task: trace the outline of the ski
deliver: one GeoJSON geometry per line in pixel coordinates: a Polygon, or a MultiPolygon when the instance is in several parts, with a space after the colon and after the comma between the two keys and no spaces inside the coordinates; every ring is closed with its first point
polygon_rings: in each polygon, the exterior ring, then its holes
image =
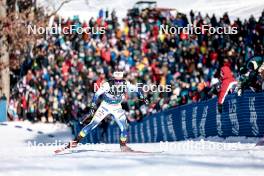
{"type": "MultiPolygon", "coordinates": [[[[125,151],[120,151],[120,153],[136,153],[141,154],[139,153],[144,154],[155,154],[164,153],[162,152],[155,152],[147,151],[133,150],[134,151],[123,152],[125,151]]],[[[109,152],[111,152],[110,150],[109,152]]],[[[118,150],[117,152],[119,152],[118,150]]]]}
{"type": "Polygon", "coordinates": [[[78,141],[75,140],[78,140],[78,137],[77,139],[70,142],[65,146],[63,148],[55,150],[54,153],[57,154],[62,152],[66,150],[66,149],[70,149],[75,148],[78,146],[78,141]]]}
{"type": "Polygon", "coordinates": [[[56,154],[58,154],[66,150],[67,148],[65,146],[64,148],[58,149],[57,149],[53,152],[56,154]]]}
{"type": "MultiPolygon", "coordinates": [[[[89,152],[95,152],[116,153],[132,154],[159,154],[164,152],[161,151],[154,152],[148,151],[132,150],[128,151],[123,151],[119,150],[121,151],[113,150],[94,150],[90,151],[86,150],[69,150],[70,153],[80,153],[85,151],[86,153],[86,151],[89,152]]],[[[60,155],[58,154],[62,154],[65,151],[69,151],[66,149],[70,149],[68,148],[60,148],[62,149],[58,149],[54,151],[54,153],[60,155]]]]}

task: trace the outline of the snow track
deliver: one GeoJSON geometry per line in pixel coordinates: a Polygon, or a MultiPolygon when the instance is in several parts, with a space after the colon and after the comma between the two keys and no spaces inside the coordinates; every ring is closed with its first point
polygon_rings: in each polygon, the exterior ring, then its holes
{"type": "Polygon", "coordinates": [[[202,139],[198,139],[194,141],[188,141],[164,143],[134,144],[130,145],[133,149],[143,151],[154,152],[152,153],[120,153],[118,144],[102,144],[81,146],[65,153],[56,156],[53,152],[58,147],[54,146],[48,146],[49,143],[59,140],[63,143],[67,141],[72,137],[69,130],[65,125],[57,124],[33,124],[22,122],[15,122],[0,125],[0,175],[17,176],[28,176],[39,175],[37,176],[58,175],[70,176],[74,175],[111,176],[123,175],[128,176],[153,176],[164,175],[168,176],[183,175],[209,176],[214,175],[235,175],[246,176],[251,175],[258,176],[262,176],[264,171],[264,147],[255,147],[255,143],[258,139],[252,138],[248,139],[242,138],[231,138],[224,140],[218,138],[202,139]],[[34,142],[40,146],[32,146],[34,142]],[[52,133],[54,136],[47,136],[52,133]],[[42,134],[37,132],[42,130],[42,134]],[[47,146],[41,146],[42,143],[47,146]]]}

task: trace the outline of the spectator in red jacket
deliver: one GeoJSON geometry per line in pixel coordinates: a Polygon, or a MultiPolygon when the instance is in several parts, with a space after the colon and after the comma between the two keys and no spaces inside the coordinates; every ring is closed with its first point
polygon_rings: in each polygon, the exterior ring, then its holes
{"type": "Polygon", "coordinates": [[[218,110],[221,114],[222,110],[222,106],[224,102],[226,96],[230,90],[233,86],[237,85],[237,82],[235,78],[234,77],[233,73],[230,68],[230,61],[229,63],[228,59],[224,59],[224,63],[222,67],[221,66],[220,75],[221,87],[218,96],[218,110]]]}

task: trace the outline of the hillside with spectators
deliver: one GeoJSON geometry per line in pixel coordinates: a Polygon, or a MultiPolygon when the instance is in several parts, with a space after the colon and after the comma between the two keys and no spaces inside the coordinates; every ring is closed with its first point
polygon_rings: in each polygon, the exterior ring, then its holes
{"type": "MultiPolygon", "coordinates": [[[[87,112],[94,93],[94,84],[98,85],[111,78],[113,71],[118,69],[124,71],[126,79],[133,83],[141,83],[151,85],[171,85],[172,92],[144,92],[150,103],[146,105],[139,101],[134,94],[126,95],[133,98],[123,102],[123,108],[127,111],[127,115],[130,121],[138,121],[150,114],[189,103],[207,100],[215,96],[211,88],[218,82],[216,76],[225,58],[229,59],[233,71],[238,79],[239,71],[249,58],[255,55],[263,56],[264,46],[264,11],[258,20],[252,16],[244,21],[239,20],[231,21],[226,12],[220,19],[214,16],[195,14],[191,10],[190,14],[173,13],[169,10],[154,10],[146,9],[138,14],[128,14],[120,23],[115,11],[110,11],[101,9],[98,16],[83,22],[76,16],[71,19],[64,19],[56,15],[51,25],[56,27],[60,22],[63,29],[72,25],[87,27],[103,27],[107,30],[105,34],[68,34],[43,35],[34,45],[28,55],[24,57],[20,68],[13,71],[12,84],[13,88],[9,106],[9,111],[13,119],[36,121],[54,122],[58,121],[66,123],[73,120],[78,120],[87,112]],[[205,24],[215,27],[220,26],[236,26],[239,34],[233,35],[211,35],[207,33],[199,35],[189,35],[182,33],[178,35],[171,35],[162,33],[158,30],[160,25],[184,27],[188,24],[199,26],[205,24]]],[[[20,52],[12,53],[12,57],[21,57],[20,52]]]]}

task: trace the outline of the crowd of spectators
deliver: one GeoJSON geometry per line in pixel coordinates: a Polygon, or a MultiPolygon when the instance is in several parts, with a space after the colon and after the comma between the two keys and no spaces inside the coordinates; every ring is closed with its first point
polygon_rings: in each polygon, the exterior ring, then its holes
{"type": "Polygon", "coordinates": [[[188,18],[183,14],[174,14],[167,10],[159,10],[155,11],[147,9],[136,15],[130,14],[123,21],[122,28],[114,11],[110,12],[101,10],[97,18],[92,18],[87,22],[82,22],[76,17],[68,19],[55,18],[53,25],[61,23],[63,28],[73,24],[84,27],[105,27],[107,33],[103,34],[96,33],[92,34],[60,34],[46,35],[38,41],[24,60],[19,73],[21,80],[14,86],[8,109],[14,117],[34,121],[40,120],[50,122],[60,121],[66,123],[73,119],[78,120],[87,112],[94,93],[94,84],[98,85],[111,77],[114,70],[124,70],[126,79],[135,84],[138,82],[150,85],[171,85],[172,89],[170,92],[144,92],[150,104],[146,105],[138,100],[136,96],[132,94],[122,104],[130,121],[138,121],[147,115],[184,104],[206,100],[213,96],[210,92],[210,86],[216,82],[215,74],[224,58],[229,58],[235,75],[248,58],[254,55],[263,55],[264,47],[264,11],[259,19],[252,17],[243,21],[239,20],[231,21],[226,13],[219,19],[213,15],[204,17],[199,13],[195,14],[191,11],[188,18]],[[178,35],[163,34],[158,29],[161,24],[165,25],[183,27],[191,24],[198,26],[205,24],[215,27],[220,26],[237,26],[238,34],[232,35],[203,33],[199,35],[194,34],[190,35],[182,33],[178,35]]]}

